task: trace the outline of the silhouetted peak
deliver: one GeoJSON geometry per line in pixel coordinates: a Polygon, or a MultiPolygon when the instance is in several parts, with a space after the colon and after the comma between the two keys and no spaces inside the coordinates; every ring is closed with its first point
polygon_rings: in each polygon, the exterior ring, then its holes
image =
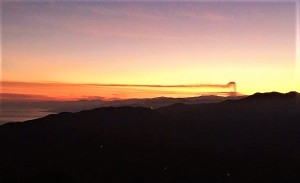
{"type": "Polygon", "coordinates": [[[297,96],[299,97],[299,93],[298,93],[295,91],[291,91],[287,93],[286,94],[286,95],[294,97],[298,97],[297,96]]]}
{"type": "Polygon", "coordinates": [[[298,92],[292,91],[288,93],[271,92],[265,93],[259,93],[259,92],[245,98],[243,99],[246,100],[281,100],[292,99],[296,99],[296,97],[300,94],[296,93],[298,92]]]}

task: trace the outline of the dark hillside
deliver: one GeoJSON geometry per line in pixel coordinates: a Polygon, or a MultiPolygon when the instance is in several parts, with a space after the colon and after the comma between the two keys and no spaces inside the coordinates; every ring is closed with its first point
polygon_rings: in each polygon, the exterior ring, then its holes
{"type": "Polygon", "coordinates": [[[275,93],[257,94],[235,101],[226,101],[218,103],[187,105],[182,103],[156,109],[136,107],[115,107],[102,108],[74,113],[62,113],[21,123],[10,123],[0,126],[0,177],[2,182],[115,182],[202,182],[213,183],[232,182],[236,183],[269,182],[300,182],[300,176],[300,119],[300,111],[299,94],[292,92],[286,94],[275,93]]]}

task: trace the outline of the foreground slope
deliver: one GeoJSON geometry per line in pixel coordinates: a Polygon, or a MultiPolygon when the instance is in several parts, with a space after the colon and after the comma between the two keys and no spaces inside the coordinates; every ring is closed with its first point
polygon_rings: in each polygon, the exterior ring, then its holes
{"type": "Polygon", "coordinates": [[[0,126],[0,177],[2,182],[141,182],[254,182],[300,182],[300,170],[300,111],[299,94],[292,92],[284,94],[275,93],[257,94],[235,101],[225,101],[220,103],[200,104],[194,105],[176,104],[171,106],[155,109],[135,107],[102,108],[74,113],[62,113],[22,123],[11,123],[0,126]]]}

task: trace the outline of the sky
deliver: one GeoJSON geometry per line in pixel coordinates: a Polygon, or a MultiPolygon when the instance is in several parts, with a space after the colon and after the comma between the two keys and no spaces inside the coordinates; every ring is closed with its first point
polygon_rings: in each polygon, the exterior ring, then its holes
{"type": "Polygon", "coordinates": [[[171,2],[100,2],[94,1],[60,2],[2,2],[1,7],[2,50],[1,93],[35,95],[55,98],[61,100],[73,100],[83,98],[95,98],[99,97],[108,99],[123,98],[144,98],[160,96],[185,97],[207,94],[222,94],[233,91],[232,86],[226,85],[230,82],[236,82],[238,94],[249,95],[258,92],[267,92],[276,91],[281,92],[300,91],[299,36],[299,14],[296,1],[249,1],[245,2],[237,1],[171,2]],[[203,87],[153,87],[153,85],[200,85],[203,87]],[[213,85],[218,87],[206,87],[213,85]],[[114,86],[120,84],[125,86],[114,86]]]}

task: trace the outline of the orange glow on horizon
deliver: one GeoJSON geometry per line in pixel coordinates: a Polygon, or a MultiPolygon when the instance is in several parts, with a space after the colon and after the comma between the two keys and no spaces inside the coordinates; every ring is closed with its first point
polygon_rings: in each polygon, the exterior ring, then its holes
{"type": "Polygon", "coordinates": [[[6,81],[2,83],[2,93],[11,94],[17,94],[34,95],[38,94],[39,100],[70,100],[91,99],[114,100],[118,99],[141,98],[151,98],[164,96],[165,97],[173,97],[177,98],[182,97],[190,97],[204,95],[217,95],[221,96],[238,95],[242,95],[239,93],[234,93],[235,86],[233,82],[223,85],[212,84],[208,85],[207,84],[189,85],[145,85],[105,84],[82,84],[60,83],[43,83],[21,82],[12,82],[6,81]],[[40,96],[45,96],[44,98],[40,96]]]}

